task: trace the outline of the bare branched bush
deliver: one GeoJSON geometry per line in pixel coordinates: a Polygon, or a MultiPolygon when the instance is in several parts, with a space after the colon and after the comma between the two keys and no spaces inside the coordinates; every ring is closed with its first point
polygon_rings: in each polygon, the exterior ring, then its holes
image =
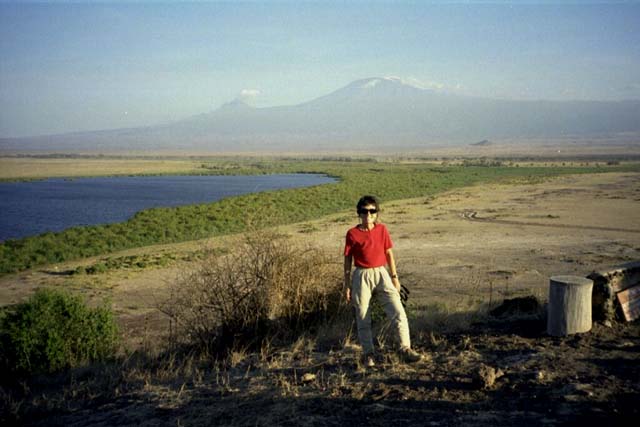
{"type": "Polygon", "coordinates": [[[204,260],[198,269],[185,275],[172,286],[169,299],[160,308],[175,321],[179,335],[186,342],[216,353],[225,352],[238,347],[259,348],[265,340],[282,339],[292,339],[302,333],[308,333],[337,317],[344,307],[341,303],[339,270],[326,253],[314,248],[294,246],[283,236],[265,231],[249,234],[238,248],[223,256],[212,256],[204,260]]]}

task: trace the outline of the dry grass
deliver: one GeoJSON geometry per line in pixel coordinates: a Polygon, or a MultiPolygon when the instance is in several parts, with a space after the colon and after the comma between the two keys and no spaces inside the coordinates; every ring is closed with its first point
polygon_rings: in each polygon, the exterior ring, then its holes
{"type": "MultiPolygon", "coordinates": [[[[414,344],[426,356],[421,362],[409,365],[401,362],[394,352],[384,351],[376,369],[364,369],[359,363],[359,349],[348,330],[349,322],[326,324],[315,334],[302,334],[285,344],[270,336],[256,352],[236,345],[223,358],[182,347],[154,354],[140,352],[131,354],[117,363],[99,365],[69,372],[56,378],[33,379],[8,391],[0,389],[0,401],[5,424],[27,422],[34,425],[100,424],[107,413],[109,423],[138,426],[143,421],[156,425],[190,425],[209,424],[234,426],[255,425],[299,425],[302,419],[310,426],[354,422],[364,413],[382,416],[392,410],[412,423],[421,423],[422,411],[444,419],[475,415],[485,402],[502,402],[502,393],[509,393],[509,382],[500,382],[491,390],[479,389],[472,384],[472,377],[480,365],[490,363],[503,368],[519,393],[528,393],[526,388],[547,387],[546,383],[539,385],[530,378],[544,366],[547,370],[546,355],[550,350],[569,355],[574,354],[551,339],[539,339],[540,355],[530,358],[531,342],[521,337],[481,333],[445,333],[437,329],[421,331],[422,325],[439,325],[421,310],[414,310],[415,314],[411,322],[412,331],[417,331],[414,344]],[[322,348],[320,342],[334,336],[333,348],[322,348]],[[529,365],[525,371],[508,363],[520,363],[520,356],[529,365]],[[504,357],[505,352],[513,355],[509,362],[504,357]],[[53,422],[51,414],[60,415],[53,422]]],[[[456,322],[457,312],[440,313],[443,323],[456,322]]],[[[387,415],[383,422],[391,422],[394,415],[387,415]]],[[[545,371],[544,375],[565,375],[545,371]]],[[[380,418],[375,425],[384,425],[380,418]]]]}
{"type": "Polygon", "coordinates": [[[269,232],[249,233],[242,244],[229,254],[223,256],[211,255],[195,270],[185,275],[171,287],[170,296],[160,308],[175,321],[178,326],[174,340],[194,345],[207,352],[224,353],[238,349],[260,349],[273,340],[283,340],[296,339],[300,334],[317,332],[318,328],[339,316],[342,310],[340,291],[341,285],[334,263],[326,254],[314,248],[293,246],[285,237],[269,232]]]}
{"type": "MultiPolygon", "coordinates": [[[[431,372],[444,360],[447,366],[474,365],[478,360],[469,337],[448,337],[452,331],[462,331],[483,314],[467,304],[433,304],[425,306],[408,305],[413,343],[427,357],[415,366],[402,363],[388,343],[385,319],[374,324],[382,357],[376,370],[365,369],[360,363],[360,348],[355,342],[355,329],[351,311],[342,303],[339,262],[316,248],[295,246],[284,236],[262,232],[251,234],[230,253],[213,255],[202,261],[199,267],[186,274],[171,287],[171,295],[161,308],[179,325],[168,342],[156,348],[145,348],[123,357],[116,363],[97,365],[68,372],[55,378],[32,379],[22,384],[10,384],[0,390],[0,402],[6,424],[28,421],[36,425],[53,413],[73,414],[86,407],[110,408],[114,422],[132,424],[125,414],[134,404],[137,418],[157,419],[159,410],[181,412],[183,408],[192,408],[186,416],[190,423],[206,423],[231,411],[235,417],[228,425],[260,425],[272,423],[295,423],[306,399],[331,402],[350,401],[380,405],[377,400],[400,397],[405,383],[409,383],[421,372],[431,372]],[[247,401],[258,407],[265,402],[281,402],[262,415],[242,407],[247,401]],[[213,398],[219,406],[208,405],[213,398]]],[[[438,395],[442,401],[450,398],[438,395]]]]}
{"type": "Polygon", "coordinates": [[[144,159],[101,159],[97,158],[67,159],[13,158],[0,157],[0,179],[17,179],[63,177],[148,174],[170,174],[194,172],[200,170],[201,162],[186,160],[166,160],[144,159]]]}

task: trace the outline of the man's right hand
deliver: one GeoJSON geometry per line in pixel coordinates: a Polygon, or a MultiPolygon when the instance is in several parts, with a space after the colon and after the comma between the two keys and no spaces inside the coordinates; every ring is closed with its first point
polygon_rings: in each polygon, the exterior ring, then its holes
{"type": "Polygon", "coordinates": [[[350,303],[351,299],[351,290],[348,286],[345,291],[345,298],[347,303],[350,303]]]}

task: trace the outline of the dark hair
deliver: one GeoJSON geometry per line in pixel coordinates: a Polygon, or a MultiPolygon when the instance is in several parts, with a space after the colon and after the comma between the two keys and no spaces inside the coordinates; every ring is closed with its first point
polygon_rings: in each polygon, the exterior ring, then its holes
{"type": "Polygon", "coordinates": [[[359,209],[367,205],[374,205],[376,209],[376,210],[380,210],[378,201],[376,197],[371,195],[366,195],[362,197],[358,201],[357,205],[357,209],[359,209]]]}

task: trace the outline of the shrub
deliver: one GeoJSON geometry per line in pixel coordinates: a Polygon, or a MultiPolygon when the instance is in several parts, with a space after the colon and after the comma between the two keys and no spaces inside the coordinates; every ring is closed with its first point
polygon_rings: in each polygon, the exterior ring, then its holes
{"type": "Polygon", "coordinates": [[[117,327],[111,309],[104,307],[88,308],[79,297],[59,291],[49,290],[39,290],[27,301],[16,306],[14,310],[6,314],[0,321],[2,336],[0,343],[0,354],[7,367],[16,371],[29,373],[52,372],[111,357],[116,349],[118,338],[117,327]]]}
{"type": "Polygon", "coordinates": [[[267,340],[282,339],[295,339],[298,335],[312,332],[322,325],[331,321],[342,312],[340,270],[330,258],[318,249],[294,247],[286,238],[267,232],[252,233],[235,251],[223,256],[213,256],[203,261],[198,269],[178,280],[172,287],[170,297],[161,309],[175,321],[184,340],[204,350],[216,353],[225,353],[236,347],[256,348],[267,340]]]}

